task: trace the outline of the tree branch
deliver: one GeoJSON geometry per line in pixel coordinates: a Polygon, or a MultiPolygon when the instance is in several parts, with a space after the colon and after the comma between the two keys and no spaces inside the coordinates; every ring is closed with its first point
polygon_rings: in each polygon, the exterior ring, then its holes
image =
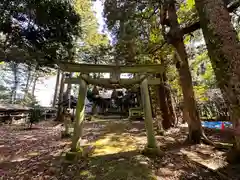
{"type": "MultiPolygon", "coordinates": [[[[182,33],[184,34],[188,34],[194,32],[194,31],[199,29],[201,28],[200,25],[200,21],[197,22],[187,27],[183,28],[182,29],[182,33]]],[[[236,10],[240,5],[240,1],[236,1],[236,2],[230,4],[228,8],[227,8],[229,12],[230,13],[236,10]]]]}
{"type": "Polygon", "coordinates": [[[153,54],[160,49],[164,47],[163,46],[167,44],[167,42],[165,41],[161,44],[159,44],[153,47],[154,48],[147,49],[146,53],[147,52],[149,54],[153,54]]]}

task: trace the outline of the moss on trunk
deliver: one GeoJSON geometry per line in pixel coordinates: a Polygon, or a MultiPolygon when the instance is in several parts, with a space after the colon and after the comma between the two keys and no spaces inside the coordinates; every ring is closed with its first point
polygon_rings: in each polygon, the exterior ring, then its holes
{"type": "MultiPolygon", "coordinates": [[[[218,85],[222,92],[225,100],[228,106],[231,119],[235,128],[240,124],[240,44],[237,35],[231,22],[231,18],[222,0],[195,0],[197,10],[199,14],[201,27],[203,31],[204,36],[207,46],[208,52],[216,77],[218,85]]],[[[236,150],[240,153],[240,137],[236,137],[236,150]]]]}

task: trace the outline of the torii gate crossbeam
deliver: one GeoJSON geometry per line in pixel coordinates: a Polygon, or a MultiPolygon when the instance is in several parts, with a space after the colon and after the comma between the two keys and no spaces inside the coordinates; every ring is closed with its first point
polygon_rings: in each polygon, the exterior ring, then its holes
{"type": "Polygon", "coordinates": [[[145,65],[141,64],[137,65],[122,65],[118,66],[112,65],[107,65],[89,64],[81,64],[77,63],[63,62],[65,63],[60,63],[59,66],[62,71],[68,72],[72,72],[91,73],[107,73],[107,72],[111,73],[117,71],[120,73],[161,73],[165,70],[164,69],[163,65],[159,64],[155,64],[145,65]]]}

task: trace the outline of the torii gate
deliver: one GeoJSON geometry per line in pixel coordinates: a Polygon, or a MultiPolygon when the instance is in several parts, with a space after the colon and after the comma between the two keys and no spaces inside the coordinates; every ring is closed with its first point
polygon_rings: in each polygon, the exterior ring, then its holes
{"type": "Polygon", "coordinates": [[[136,84],[140,84],[142,104],[145,118],[144,118],[147,135],[147,148],[156,149],[157,147],[153,127],[153,122],[151,106],[148,87],[149,83],[151,85],[161,84],[161,80],[158,78],[154,78],[152,79],[148,77],[148,74],[155,74],[164,72],[164,68],[161,64],[141,65],[119,65],[121,66],[110,65],[83,64],[65,62],[59,64],[60,69],[64,72],[77,72],[81,73],[78,78],[69,78],[62,81],[62,83],[79,84],[79,89],[78,100],[76,110],[74,129],[74,132],[72,140],[71,151],[76,153],[80,147],[80,139],[82,135],[83,129],[83,122],[85,114],[85,101],[87,90],[87,84],[91,84],[105,87],[110,88],[121,87],[128,86],[136,84]],[[94,79],[89,76],[88,73],[111,73],[112,77],[109,79],[94,79]],[[128,73],[141,74],[131,79],[120,79],[120,73],[128,73]]]}

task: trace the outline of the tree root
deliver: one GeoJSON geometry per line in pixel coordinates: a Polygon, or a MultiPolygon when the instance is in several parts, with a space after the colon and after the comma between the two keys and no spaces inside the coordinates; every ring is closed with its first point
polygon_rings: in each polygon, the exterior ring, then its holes
{"type": "Polygon", "coordinates": [[[156,156],[160,156],[160,157],[164,155],[164,152],[158,147],[153,148],[145,147],[141,152],[144,156],[148,156],[152,157],[156,156]]]}
{"type": "Polygon", "coordinates": [[[219,142],[215,143],[216,146],[214,147],[218,150],[229,150],[233,148],[233,144],[228,143],[224,143],[219,142]]]}
{"type": "Polygon", "coordinates": [[[200,144],[201,142],[205,144],[210,145],[215,147],[217,145],[207,137],[203,131],[195,131],[197,132],[193,132],[191,138],[189,134],[188,136],[184,143],[191,144],[200,144]]]}
{"type": "MultiPolygon", "coordinates": [[[[188,137],[185,141],[184,143],[191,144],[200,144],[201,142],[207,145],[213,146],[215,148],[219,150],[228,150],[233,148],[233,145],[232,144],[228,144],[216,143],[212,141],[207,137],[203,131],[202,131],[200,136],[201,136],[200,140],[201,141],[197,142],[196,141],[192,139],[192,141],[189,137],[188,135],[188,137]]],[[[240,151],[239,154],[240,156],[240,151]]]]}
{"type": "Polygon", "coordinates": [[[205,144],[210,145],[216,147],[216,144],[207,137],[203,131],[202,131],[201,135],[202,139],[202,142],[205,144]]]}

